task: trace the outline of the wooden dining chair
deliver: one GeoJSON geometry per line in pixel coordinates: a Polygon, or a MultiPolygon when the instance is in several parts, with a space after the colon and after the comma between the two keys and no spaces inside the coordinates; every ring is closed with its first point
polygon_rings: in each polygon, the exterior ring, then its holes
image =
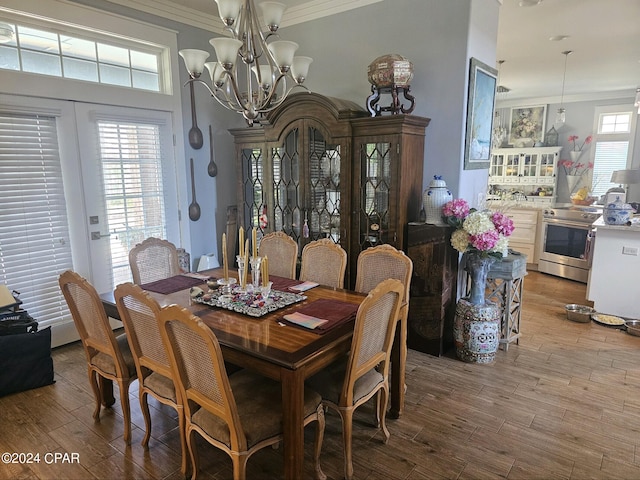
{"type": "Polygon", "coordinates": [[[177,275],[181,272],[179,265],[178,254],[175,245],[168,241],[153,237],[149,237],[142,242],[134,246],[129,253],[129,262],[133,278],[133,283],[140,285],[171,277],[177,275]]]}
{"type": "Polygon", "coordinates": [[[263,257],[267,256],[269,260],[269,274],[291,279],[296,279],[296,266],[298,254],[298,244],[292,237],[281,231],[268,233],[260,240],[259,247],[259,256],[263,257]]]}
{"type": "MultiPolygon", "coordinates": [[[[403,251],[399,250],[388,244],[382,244],[362,251],[358,257],[355,290],[362,293],[368,293],[382,281],[391,278],[401,281],[404,286],[404,293],[399,314],[399,327],[396,332],[397,338],[394,345],[394,360],[392,364],[392,375],[397,375],[404,386],[405,380],[407,345],[408,313],[409,306],[410,286],[413,269],[413,262],[403,251]]],[[[404,405],[404,389],[401,389],[398,401],[399,406],[404,405]]]]}
{"type": "Polygon", "coordinates": [[[116,382],[118,386],[124,420],[124,440],[129,446],[131,438],[131,420],[129,398],[129,387],[132,381],[136,379],[136,369],[133,357],[128,344],[126,334],[115,336],[112,329],[100,298],[94,287],[85,279],[75,272],[68,270],[61,274],[59,278],[59,284],[70,311],[81,340],[87,358],[89,382],[95,398],[96,405],[93,415],[94,420],[99,421],[101,408],[101,394],[98,376],[116,382]]]}
{"type": "Polygon", "coordinates": [[[299,279],[303,281],[312,281],[327,286],[337,288],[343,288],[347,261],[347,253],[342,247],[328,238],[324,238],[309,243],[303,248],[301,260],[301,269],[299,279]]]}
{"type": "Polygon", "coordinates": [[[187,452],[184,431],[184,414],[183,403],[179,401],[173,379],[173,373],[170,366],[168,357],[161,337],[157,317],[160,312],[160,306],[150,295],[137,285],[130,283],[125,283],[117,286],[114,293],[115,302],[126,332],[128,341],[134,360],[139,382],[139,400],[145,423],[146,431],[141,444],[147,448],[151,433],[151,418],[147,398],[149,394],[160,402],[173,408],[177,411],[182,455],[181,472],[186,476],[187,472],[187,452]]]}
{"type": "Polygon", "coordinates": [[[389,395],[389,374],[390,354],[399,314],[399,310],[405,288],[400,281],[395,279],[388,279],[376,286],[368,295],[358,308],[349,356],[338,360],[307,380],[307,384],[322,395],[324,405],[336,411],[341,416],[343,442],[345,479],[351,480],[353,476],[352,451],[352,427],[354,411],[377,394],[376,422],[378,428],[382,428],[385,444],[391,436],[386,425],[386,412],[389,395]]]}
{"type": "MultiPolygon", "coordinates": [[[[212,330],[187,310],[176,305],[162,307],[159,317],[161,335],[168,354],[174,378],[184,405],[185,417],[185,437],[192,464],[192,480],[198,476],[198,459],[195,434],[197,433],[212,445],[227,453],[232,459],[234,480],[246,479],[246,464],[251,455],[264,447],[277,444],[283,439],[282,428],[283,423],[282,394],[280,383],[244,369],[231,375],[227,375],[220,346],[212,330]]],[[[305,387],[304,404],[304,426],[317,420],[314,457],[315,477],[320,480],[326,478],[320,467],[319,459],[325,427],[324,412],[319,394],[305,387]]]]}

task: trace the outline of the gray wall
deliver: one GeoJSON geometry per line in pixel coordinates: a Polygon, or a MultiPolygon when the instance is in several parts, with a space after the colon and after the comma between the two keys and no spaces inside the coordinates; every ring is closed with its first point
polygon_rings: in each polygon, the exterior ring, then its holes
{"type": "MultiPolygon", "coordinates": [[[[364,107],[371,88],[367,80],[367,67],[376,57],[389,53],[399,53],[413,61],[415,72],[410,91],[417,98],[414,114],[432,118],[426,134],[423,184],[425,188],[434,174],[443,175],[454,196],[463,196],[473,203],[478,194],[486,190],[487,170],[463,170],[463,159],[469,58],[473,56],[490,65],[495,65],[495,53],[499,8],[498,0],[386,0],[378,3],[332,16],[281,29],[282,38],[299,42],[299,54],[314,57],[306,85],[314,92],[355,101],[364,107]]],[[[201,220],[190,223],[192,260],[205,253],[219,252],[219,239],[225,227],[227,206],[235,202],[235,188],[236,182],[233,140],[226,130],[245,124],[239,115],[230,113],[213,101],[203,89],[196,88],[198,124],[205,135],[205,146],[200,150],[192,150],[186,141],[191,122],[188,88],[182,90],[186,170],[191,156],[195,161],[197,197],[202,209],[201,220]],[[208,124],[213,125],[216,160],[219,166],[219,176],[212,180],[206,173],[208,158],[208,124]]],[[[197,48],[214,52],[207,40],[214,35],[206,31],[100,0],[75,0],[73,1],[178,30],[178,48],[197,48]]],[[[187,72],[181,69],[181,80],[187,81],[187,72]]],[[[185,216],[187,205],[181,207],[185,216]]]]}

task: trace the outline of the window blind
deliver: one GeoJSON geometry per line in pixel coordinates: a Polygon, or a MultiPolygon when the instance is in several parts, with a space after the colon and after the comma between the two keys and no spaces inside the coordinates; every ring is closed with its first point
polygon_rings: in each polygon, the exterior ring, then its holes
{"type": "Polygon", "coordinates": [[[596,144],[594,164],[592,190],[594,195],[600,196],[606,193],[608,189],[619,186],[610,182],[613,171],[626,169],[629,143],[628,141],[597,141],[596,144]]]}
{"type": "Polygon", "coordinates": [[[12,114],[0,112],[0,282],[6,284],[8,288],[19,292],[24,307],[39,322],[41,327],[70,320],[70,314],[59,288],[58,277],[63,271],[72,268],[72,258],[55,117],[35,114],[12,114]]]}
{"type": "Polygon", "coordinates": [[[106,259],[111,265],[111,273],[114,286],[132,280],[128,259],[128,253],[133,246],[148,237],[166,238],[166,226],[164,196],[162,159],[164,154],[160,143],[162,124],[135,123],[128,121],[100,120],[97,123],[100,153],[99,158],[102,176],[101,181],[104,191],[105,208],[110,237],[110,259],[106,259]]]}

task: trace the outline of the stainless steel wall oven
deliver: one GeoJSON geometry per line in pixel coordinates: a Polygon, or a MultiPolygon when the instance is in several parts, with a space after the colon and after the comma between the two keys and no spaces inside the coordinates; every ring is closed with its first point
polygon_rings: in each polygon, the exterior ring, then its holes
{"type": "Polygon", "coordinates": [[[591,266],[591,256],[595,239],[595,232],[590,225],[602,214],[600,210],[594,207],[582,208],[572,207],[570,208],[562,208],[544,209],[542,217],[542,233],[541,237],[538,269],[542,272],[578,281],[587,284],[589,270],[591,266]]]}

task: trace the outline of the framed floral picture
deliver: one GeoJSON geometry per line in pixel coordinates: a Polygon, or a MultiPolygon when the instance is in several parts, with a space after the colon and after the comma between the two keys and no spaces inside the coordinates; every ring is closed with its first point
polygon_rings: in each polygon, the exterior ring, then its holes
{"type": "Polygon", "coordinates": [[[544,142],[544,137],[546,117],[546,105],[515,107],[511,109],[510,118],[510,127],[508,143],[516,147],[532,147],[537,142],[544,142]]]}
{"type": "Polygon", "coordinates": [[[471,58],[470,65],[465,147],[464,170],[489,168],[492,127],[497,77],[497,70],[481,62],[475,58],[471,58]]]}

